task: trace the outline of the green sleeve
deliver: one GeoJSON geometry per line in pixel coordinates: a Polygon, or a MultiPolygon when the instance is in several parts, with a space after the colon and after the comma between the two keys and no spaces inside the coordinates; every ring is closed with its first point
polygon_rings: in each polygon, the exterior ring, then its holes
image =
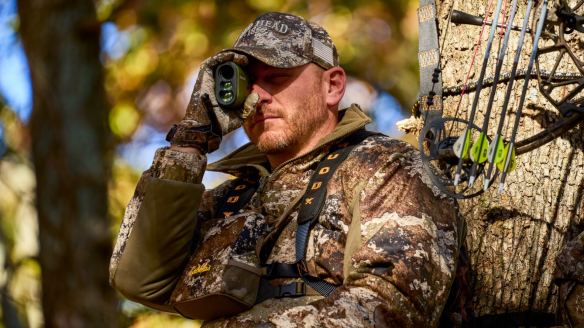
{"type": "Polygon", "coordinates": [[[206,164],[205,156],[184,153],[161,148],[156,153],[152,167],[143,174],[139,182],[134,195],[127,207],[110,264],[110,284],[129,299],[159,310],[173,311],[168,301],[187,261],[197,220],[197,214],[205,188],[201,182],[206,164]]]}

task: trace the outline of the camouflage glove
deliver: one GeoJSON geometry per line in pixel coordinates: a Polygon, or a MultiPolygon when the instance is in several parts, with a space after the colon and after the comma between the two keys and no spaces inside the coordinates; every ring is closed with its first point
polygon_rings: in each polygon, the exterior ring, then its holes
{"type": "Polygon", "coordinates": [[[223,136],[240,127],[247,118],[254,115],[259,96],[256,92],[247,97],[243,107],[235,110],[227,110],[220,107],[215,96],[215,86],[214,71],[217,66],[225,62],[232,61],[238,65],[243,66],[248,65],[248,58],[244,55],[229,51],[219,53],[205,60],[201,65],[199,74],[184,118],[181,123],[172,127],[166,138],[172,145],[198,148],[203,154],[212,152],[218,149],[223,136]]]}

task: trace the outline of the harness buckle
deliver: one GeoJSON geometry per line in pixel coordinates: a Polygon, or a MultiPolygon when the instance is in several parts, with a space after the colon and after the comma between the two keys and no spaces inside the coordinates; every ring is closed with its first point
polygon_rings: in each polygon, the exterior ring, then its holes
{"type": "Polygon", "coordinates": [[[306,294],[306,287],[305,283],[301,282],[293,282],[293,283],[281,285],[277,286],[277,293],[276,298],[289,297],[296,297],[305,296],[306,294]]]}

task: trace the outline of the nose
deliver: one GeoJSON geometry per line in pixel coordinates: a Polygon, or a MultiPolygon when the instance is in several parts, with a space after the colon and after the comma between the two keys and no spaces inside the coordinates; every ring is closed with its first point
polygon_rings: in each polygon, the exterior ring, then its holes
{"type": "Polygon", "coordinates": [[[253,83],[252,86],[251,93],[258,93],[259,96],[258,105],[259,106],[263,104],[270,104],[272,101],[272,97],[270,93],[267,88],[263,87],[262,85],[258,83],[253,83]]]}

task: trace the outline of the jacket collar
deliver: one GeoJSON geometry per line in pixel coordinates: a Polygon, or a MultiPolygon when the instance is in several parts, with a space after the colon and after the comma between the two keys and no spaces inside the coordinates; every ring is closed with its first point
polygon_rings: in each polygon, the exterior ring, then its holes
{"type": "MultiPolygon", "coordinates": [[[[242,146],[223,158],[215,162],[208,165],[207,170],[232,174],[236,173],[242,168],[246,166],[254,167],[261,171],[265,171],[265,167],[268,162],[267,156],[258,149],[255,145],[250,142],[242,146]]],[[[327,144],[337,140],[363,128],[367,124],[371,122],[370,118],[366,116],[357,104],[352,104],[350,107],[339,111],[339,122],[336,128],[329,134],[320,140],[318,143],[309,153],[327,144]]]]}

